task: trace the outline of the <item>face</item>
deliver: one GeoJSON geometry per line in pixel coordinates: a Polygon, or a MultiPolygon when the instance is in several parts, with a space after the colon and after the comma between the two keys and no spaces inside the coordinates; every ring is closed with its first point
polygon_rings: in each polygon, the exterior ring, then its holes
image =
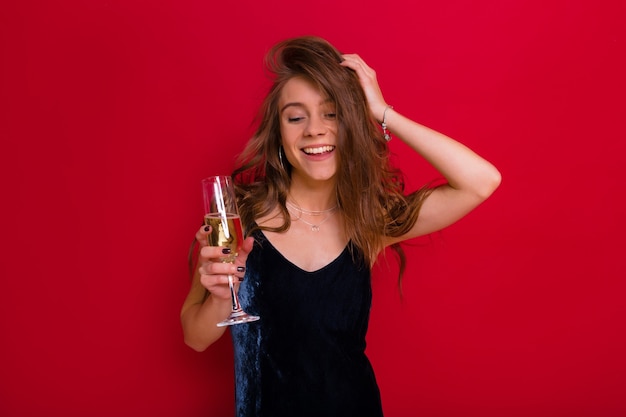
{"type": "Polygon", "coordinates": [[[278,103],[279,107],[280,128],[285,155],[292,166],[292,180],[315,181],[332,181],[337,171],[338,155],[336,151],[337,141],[337,125],[335,104],[319,92],[312,83],[302,78],[292,78],[284,86],[278,103]]]}

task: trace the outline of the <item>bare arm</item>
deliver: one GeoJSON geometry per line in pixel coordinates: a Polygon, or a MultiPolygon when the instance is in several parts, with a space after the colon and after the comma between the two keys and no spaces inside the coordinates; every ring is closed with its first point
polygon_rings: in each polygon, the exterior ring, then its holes
{"type": "Polygon", "coordinates": [[[447,179],[447,184],[437,187],[424,201],[416,224],[408,233],[394,240],[399,241],[434,232],[452,224],[467,214],[490,196],[500,184],[501,178],[497,169],[490,163],[462,144],[444,135],[412,121],[391,109],[387,109],[387,125],[391,131],[435,167],[447,179]]]}
{"type": "Polygon", "coordinates": [[[467,214],[491,195],[499,185],[501,181],[500,173],[493,165],[462,144],[442,134],[413,121],[387,106],[377,82],[375,72],[357,55],[344,55],[345,60],[343,65],[353,69],[358,75],[365,92],[373,117],[381,123],[386,110],[386,125],[390,131],[424,158],[446,178],[447,184],[436,188],[424,201],[417,221],[413,228],[403,236],[389,239],[387,245],[422,235],[434,232],[452,224],[467,214]]]}

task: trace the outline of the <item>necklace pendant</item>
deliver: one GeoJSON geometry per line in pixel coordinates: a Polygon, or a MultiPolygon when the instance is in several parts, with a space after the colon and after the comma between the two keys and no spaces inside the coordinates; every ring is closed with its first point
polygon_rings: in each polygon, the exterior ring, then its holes
{"type": "Polygon", "coordinates": [[[318,232],[320,229],[321,228],[317,225],[313,225],[312,224],[311,229],[314,232],[318,232]]]}

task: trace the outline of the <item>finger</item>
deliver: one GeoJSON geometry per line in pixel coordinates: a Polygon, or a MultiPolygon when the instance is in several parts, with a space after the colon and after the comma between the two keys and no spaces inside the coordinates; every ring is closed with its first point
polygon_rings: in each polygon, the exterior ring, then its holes
{"type": "Polygon", "coordinates": [[[238,266],[232,263],[214,262],[209,261],[201,264],[198,270],[201,275],[236,275],[241,276],[245,271],[245,266],[238,266]]]}
{"type": "Polygon", "coordinates": [[[207,226],[202,226],[197,232],[195,236],[196,240],[200,245],[200,247],[207,246],[208,244],[208,237],[212,230],[211,226],[205,225],[207,226]]]}
{"type": "Polygon", "coordinates": [[[229,248],[216,246],[203,246],[200,251],[200,257],[206,259],[210,259],[219,260],[225,256],[231,253],[231,251],[229,248]]]}
{"type": "Polygon", "coordinates": [[[255,241],[253,237],[247,237],[242,243],[239,249],[239,251],[238,255],[241,256],[247,256],[252,249],[255,241]]]}
{"type": "MultiPolygon", "coordinates": [[[[212,296],[222,299],[230,299],[231,295],[229,287],[228,276],[202,276],[200,280],[201,284],[205,287],[212,296]]],[[[239,286],[239,282],[234,279],[233,284],[235,291],[238,291],[239,286]]]]}
{"type": "Polygon", "coordinates": [[[198,271],[201,277],[205,276],[212,277],[217,280],[216,283],[222,284],[227,283],[227,278],[229,275],[235,277],[235,281],[242,281],[245,275],[245,266],[238,266],[231,263],[213,262],[209,261],[202,264],[198,267],[198,271]]]}
{"type": "MultiPolygon", "coordinates": [[[[204,286],[211,291],[213,289],[230,285],[229,284],[229,275],[201,275],[200,280],[203,285],[204,286]]],[[[234,275],[230,275],[233,279],[233,284],[237,286],[243,280],[238,277],[234,275]]]]}
{"type": "Polygon", "coordinates": [[[344,54],[341,56],[345,59],[343,60],[348,60],[364,62],[362,58],[357,54],[353,53],[349,54],[344,54]]]}
{"type": "Polygon", "coordinates": [[[357,72],[362,71],[362,66],[359,61],[351,57],[348,57],[344,56],[344,60],[339,64],[345,67],[351,68],[353,70],[357,72]]]}
{"type": "Polygon", "coordinates": [[[341,65],[349,67],[358,72],[362,72],[365,75],[370,78],[375,77],[375,71],[365,63],[365,62],[359,55],[355,54],[343,54],[344,61],[342,61],[341,65]]]}

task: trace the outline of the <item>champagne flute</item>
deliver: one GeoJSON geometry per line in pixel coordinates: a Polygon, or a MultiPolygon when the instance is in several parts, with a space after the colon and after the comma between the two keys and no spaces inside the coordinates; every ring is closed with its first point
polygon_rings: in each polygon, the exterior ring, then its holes
{"type": "MultiPolygon", "coordinates": [[[[211,231],[208,237],[208,245],[225,247],[230,249],[230,253],[223,256],[220,261],[227,263],[234,263],[239,246],[243,241],[243,236],[241,222],[236,203],[236,198],[232,178],[228,176],[213,176],[202,180],[205,214],[205,224],[211,226],[211,231]]],[[[228,318],[216,325],[220,327],[256,321],[259,317],[248,314],[241,308],[232,275],[228,275],[228,282],[230,290],[232,305],[232,309],[228,318]]]]}

